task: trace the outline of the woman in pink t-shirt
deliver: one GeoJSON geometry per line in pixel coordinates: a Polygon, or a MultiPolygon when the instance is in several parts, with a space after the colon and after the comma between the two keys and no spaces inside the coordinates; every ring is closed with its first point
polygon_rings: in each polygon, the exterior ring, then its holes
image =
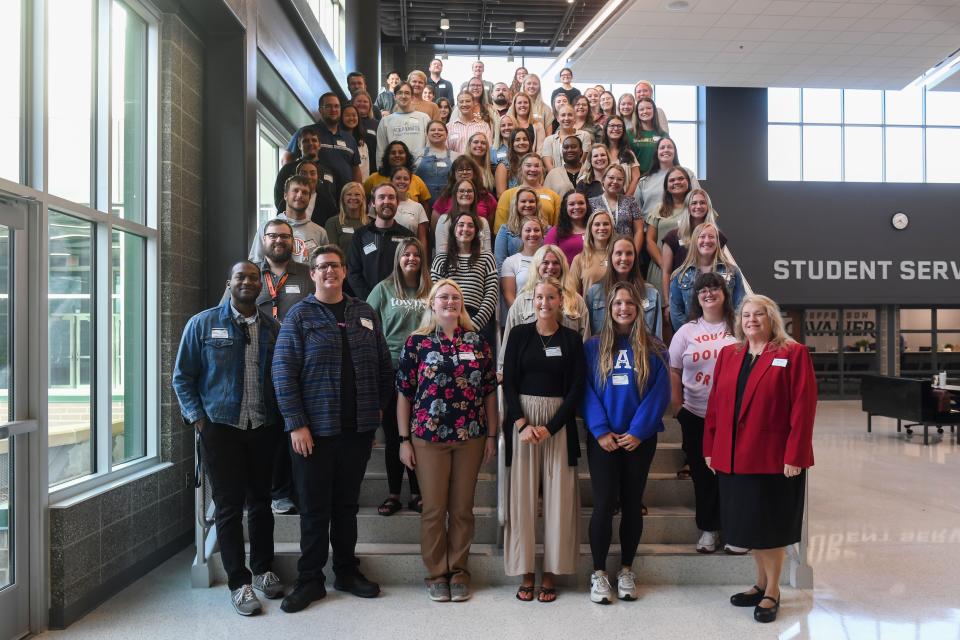
{"type": "MultiPolygon", "coordinates": [[[[683,449],[686,455],[695,489],[696,523],[702,534],[695,549],[701,553],[713,553],[718,549],[720,522],[718,484],[716,476],[705,464],[703,452],[704,418],[711,389],[716,358],[723,347],[736,342],[733,333],[734,313],[731,296],[722,277],[715,272],[699,273],[694,283],[694,297],[689,321],[682,325],[674,335],[669,347],[672,396],[671,408],[681,425],[683,436],[683,449]]],[[[726,550],[731,553],[742,553],[746,551],[729,545],[726,550]]]]}

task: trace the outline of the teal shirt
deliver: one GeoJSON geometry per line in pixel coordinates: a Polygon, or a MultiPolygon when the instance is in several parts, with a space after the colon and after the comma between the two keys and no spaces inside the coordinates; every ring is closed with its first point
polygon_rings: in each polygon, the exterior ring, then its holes
{"type": "Polygon", "coordinates": [[[367,302],[380,317],[394,369],[398,367],[399,359],[407,339],[420,324],[427,304],[427,299],[415,299],[416,290],[406,289],[404,299],[398,296],[391,276],[378,283],[370,293],[367,302]]]}

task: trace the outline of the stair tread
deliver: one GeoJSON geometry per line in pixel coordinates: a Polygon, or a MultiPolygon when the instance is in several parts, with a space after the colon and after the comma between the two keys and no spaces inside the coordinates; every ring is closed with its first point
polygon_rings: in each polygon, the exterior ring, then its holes
{"type": "MultiPolygon", "coordinates": [[[[358,556],[380,555],[384,556],[413,555],[420,556],[420,545],[416,543],[357,543],[356,552],[358,556]]],[[[637,549],[637,556],[676,556],[705,557],[696,551],[695,546],[691,541],[683,544],[641,543],[637,549]]],[[[471,556],[499,556],[503,553],[498,545],[478,543],[471,545],[471,556]]],[[[299,543],[285,542],[277,542],[274,546],[276,555],[300,554],[299,543]]],[[[734,562],[743,557],[719,553],[710,555],[711,558],[724,558],[734,562]]],[[[589,544],[580,544],[579,554],[588,557],[591,553],[589,544]]],[[[616,543],[610,545],[610,555],[619,552],[620,545],[616,543]]],[[[536,544],[537,554],[542,556],[543,544],[536,544]]]]}
{"type": "MultiPolygon", "coordinates": [[[[648,514],[644,518],[667,517],[694,517],[696,511],[692,508],[683,506],[653,506],[648,508],[648,514]]],[[[497,511],[496,506],[474,506],[474,516],[487,517],[495,516],[497,511]]],[[[358,517],[370,517],[374,516],[385,517],[379,514],[376,507],[359,507],[358,517]]],[[[414,518],[420,518],[419,513],[404,508],[389,517],[414,518]]],[[[300,518],[297,514],[274,514],[274,520],[295,519],[300,518]]],[[[588,516],[594,511],[589,507],[581,507],[581,516],[588,516]]]]}

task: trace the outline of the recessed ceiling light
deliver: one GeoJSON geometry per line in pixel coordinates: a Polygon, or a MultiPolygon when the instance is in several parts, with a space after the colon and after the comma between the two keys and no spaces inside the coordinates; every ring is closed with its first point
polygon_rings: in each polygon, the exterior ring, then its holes
{"type": "Polygon", "coordinates": [[[687,0],[672,0],[666,4],[666,9],[670,11],[681,12],[689,10],[690,6],[690,2],[687,0]]]}

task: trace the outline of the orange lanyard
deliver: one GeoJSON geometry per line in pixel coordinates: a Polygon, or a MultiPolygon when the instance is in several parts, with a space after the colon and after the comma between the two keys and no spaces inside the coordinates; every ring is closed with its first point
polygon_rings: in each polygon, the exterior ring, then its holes
{"type": "Polygon", "coordinates": [[[268,277],[266,280],[268,291],[271,297],[273,318],[278,319],[278,291],[284,286],[289,274],[285,273],[281,276],[277,284],[274,286],[272,272],[268,272],[268,277]]]}

